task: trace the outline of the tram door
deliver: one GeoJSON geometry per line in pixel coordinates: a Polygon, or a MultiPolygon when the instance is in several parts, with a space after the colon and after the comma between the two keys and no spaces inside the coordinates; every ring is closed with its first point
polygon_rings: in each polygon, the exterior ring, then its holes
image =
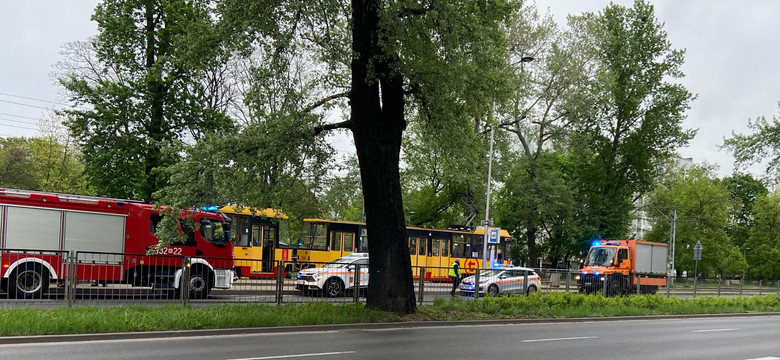
{"type": "Polygon", "coordinates": [[[250,269],[252,273],[257,273],[262,272],[263,268],[263,263],[264,259],[261,245],[262,243],[262,238],[261,225],[252,225],[252,233],[251,242],[249,250],[249,258],[253,260],[251,263],[251,267],[250,269]]]}
{"type": "Polygon", "coordinates": [[[275,248],[278,238],[277,228],[272,225],[255,225],[255,232],[259,232],[260,236],[258,241],[262,249],[262,270],[264,272],[273,272],[275,264],[275,248]]]}
{"type": "Polygon", "coordinates": [[[433,277],[447,277],[449,269],[449,240],[447,239],[433,238],[431,242],[431,250],[427,263],[433,277]]]}
{"type": "Polygon", "coordinates": [[[351,232],[343,232],[337,231],[331,233],[331,243],[330,250],[333,255],[333,259],[343,256],[349,255],[354,251],[355,241],[355,234],[351,232]]]}
{"type": "Polygon", "coordinates": [[[408,237],[408,243],[413,276],[419,276],[419,266],[424,266],[425,256],[424,249],[425,239],[416,237],[408,237]],[[418,251],[421,246],[422,252],[418,251]]]}

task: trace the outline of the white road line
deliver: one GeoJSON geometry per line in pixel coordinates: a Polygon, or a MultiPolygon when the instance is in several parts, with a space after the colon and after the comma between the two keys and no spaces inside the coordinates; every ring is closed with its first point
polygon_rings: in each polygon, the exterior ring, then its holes
{"type": "Polygon", "coordinates": [[[707,329],[691,331],[694,333],[698,333],[715,332],[734,331],[736,331],[740,329],[728,328],[725,328],[721,329],[707,329]]]}
{"type": "Polygon", "coordinates": [[[572,340],[593,339],[598,338],[595,336],[590,336],[586,337],[577,337],[559,338],[537,339],[525,340],[520,341],[524,343],[535,342],[558,341],[572,340]]]}
{"type": "Polygon", "coordinates": [[[283,355],[260,357],[247,358],[235,359],[228,359],[231,360],[258,360],[281,359],[306,357],[322,356],[331,355],[352,354],[357,353],[354,351],[345,351],[341,352],[333,352],[317,353],[299,354],[283,355]]]}
{"type": "Polygon", "coordinates": [[[745,359],[748,360],[780,360],[780,358],[778,357],[760,357],[762,358],[745,359]]]}

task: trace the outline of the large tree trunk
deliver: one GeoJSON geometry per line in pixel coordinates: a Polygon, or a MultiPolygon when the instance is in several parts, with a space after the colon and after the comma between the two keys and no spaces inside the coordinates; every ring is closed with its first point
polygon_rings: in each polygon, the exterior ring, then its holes
{"type": "Polygon", "coordinates": [[[367,306],[381,310],[402,314],[413,313],[416,309],[410,258],[406,240],[399,171],[399,163],[402,134],[405,128],[403,83],[402,78],[390,65],[396,57],[392,54],[384,53],[378,40],[380,0],[352,0],[353,18],[353,48],[351,92],[350,97],[352,129],[359,162],[364,196],[366,220],[369,242],[370,270],[367,306]]]}
{"type": "Polygon", "coordinates": [[[150,143],[144,147],[144,182],[141,195],[144,200],[151,201],[154,192],[163,187],[160,173],[156,170],[163,165],[161,146],[165,137],[164,99],[166,90],[162,80],[162,74],[154,69],[157,64],[157,56],[158,48],[156,39],[155,6],[152,0],[145,4],[146,35],[145,64],[147,75],[147,95],[150,108],[150,117],[146,125],[150,143]]]}

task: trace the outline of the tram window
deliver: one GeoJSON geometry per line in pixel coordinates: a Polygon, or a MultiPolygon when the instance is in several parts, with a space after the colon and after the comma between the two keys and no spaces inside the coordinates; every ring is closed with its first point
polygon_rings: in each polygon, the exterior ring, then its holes
{"type": "Polygon", "coordinates": [[[313,237],[311,249],[316,250],[327,250],[328,243],[327,238],[326,231],[326,227],[322,224],[312,224],[313,230],[313,237]]]}
{"type": "Polygon", "coordinates": [[[261,245],[261,236],[260,227],[258,226],[253,226],[252,235],[252,245],[253,247],[257,247],[261,245]]]}
{"type": "Polygon", "coordinates": [[[333,251],[338,251],[340,248],[340,244],[342,233],[340,232],[333,232],[331,235],[331,241],[330,250],[333,251]]]}
{"type": "Polygon", "coordinates": [[[238,246],[244,247],[248,247],[249,245],[249,236],[246,232],[248,232],[248,228],[247,230],[246,228],[242,230],[246,231],[243,233],[238,234],[238,240],[236,244],[238,246]]]}
{"type": "Polygon", "coordinates": [[[416,255],[417,245],[416,247],[417,238],[413,237],[409,237],[411,238],[408,238],[408,244],[410,255],[416,255]]]}
{"type": "Polygon", "coordinates": [[[264,226],[264,232],[263,237],[264,235],[263,241],[265,242],[265,246],[268,247],[274,247],[274,243],[276,239],[276,230],[277,229],[272,226],[264,226]]]}
{"type": "Polygon", "coordinates": [[[283,219],[278,222],[279,234],[279,248],[290,248],[291,246],[290,242],[291,236],[289,226],[289,222],[283,219]]]}
{"type": "Polygon", "coordinates": [[[348,252],[352,252],[353,250],[353,244],[354,234],[352,233],[346,233],[345,232],[344,237],[343,251],[348,252]]]}
{"type": "Polygon", "coordinates": [[[438,239],[434,239],[432,243],[432,256],[439,256],[439,243],[438,239]]]}
{"type": "Polygon", "coordinates": [[[442,239],[441,242],[441,251],[442,257],[447,257],[449,256],[448,252],[449,254],[448,248],[449,250],[449,244],[448,240],[444,239],[442,239]]]}
{"type": "Polygon", "coordinates": [[[418,254],[421,255],[426,256],[427,254],[426,249],[427,239],[423,238],[419,238],[419,250],[418,254]]]}

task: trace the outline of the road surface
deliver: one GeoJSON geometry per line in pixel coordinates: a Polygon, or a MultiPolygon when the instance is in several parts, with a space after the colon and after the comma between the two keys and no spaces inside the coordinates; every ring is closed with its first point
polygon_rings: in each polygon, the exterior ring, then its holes
{"type": "Polygon", "coordinates": [[[447,359],[597,359],[601,360],[716,359],[732,360],[757,359],[765,360],[780,359],[780,316],[738,317],[646,320],[633,320],[454,326],[448,323],[432,327],[365,329],[209,336],[199,335],[170,338],[143,339],[101,340],[56,343],[6,344],[0,338],[0,359],[51,359],[64,360],[117,359],[248,360],[299,359],[351,360],[356,359],[391,360],[406,359],[447,359]]]}

